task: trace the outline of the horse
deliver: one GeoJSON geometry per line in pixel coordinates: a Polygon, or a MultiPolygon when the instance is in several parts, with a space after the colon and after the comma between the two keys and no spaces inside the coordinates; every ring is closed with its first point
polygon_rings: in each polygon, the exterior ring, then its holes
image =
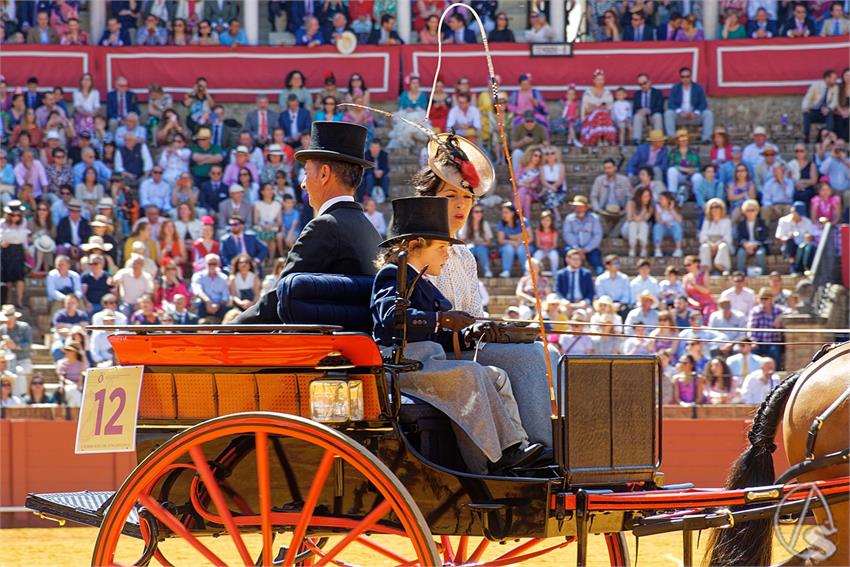
{"type": "MultiPolygon", "coordinates": [[[[775,484],[772,455],[776,447],[774,440],[781,416],[783,425],[783,440],[787,457],[791,463],[800,463],[810,457],[807,442],[816,419],[826,411],[830,415],[820,425],[813,451],[816,457],[850,448],[850,401],[847,395],[850,384],[850,341],[839,344],[825,345],[806,367],[791,375],[773,389],[758,409],[748,436],[750,445],[732,466],[727,481],[727,489],[737,489],[775,484]],[[836,402],[832,412],[827,410],[836,402]]],[[[709,539],[706,554],[706,563],[713,566],[770,565],[773,518],[737,523],[731,527],[714,530],[709,539]]],[[[850,565],[850,546],[848,534],[850,505],[846,501],[830,505],[833,524],[838,530],[827,537],[835,548],[831,555],[818,561],[817,565],[850,565]]],[[[846,461],[842,464],[817,468],[799,476],[798,481],[826,480],[850,475],[846,461]]],[[[814,508],[814,514],[819,526],[827,525],[827,517],[823,507],[814,508]]],[[[805,565],[798,555],[783,565],[805,565]]],[[[810,548],[814,554],[826,555],[824,549],[810,548]]]]}

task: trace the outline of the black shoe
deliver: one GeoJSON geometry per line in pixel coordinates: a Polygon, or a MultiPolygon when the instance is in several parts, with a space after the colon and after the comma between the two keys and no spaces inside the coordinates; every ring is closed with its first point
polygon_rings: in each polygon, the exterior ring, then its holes
{"type": "Polygon", "coordinates": [[[502,457],[495,463],[490,464],[490,472],[494,474],[508,471],[511,469],[527,466],[536,460],[544,450],[543,444],[538,443],[529,444],[526,448],[522,449],[517,445],[510,447],[504,451],[502,457]]]}

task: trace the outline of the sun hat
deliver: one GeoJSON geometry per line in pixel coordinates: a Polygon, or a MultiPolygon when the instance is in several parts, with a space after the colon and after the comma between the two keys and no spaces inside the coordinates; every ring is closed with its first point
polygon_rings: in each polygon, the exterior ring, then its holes
{"type": "Polygon", "coordinates": [[[82,249],[87,252],[95,249],[102,250],[106,252],[110,251],[113,247],[112,244],[104,241],[103,237],[94,235],[89,238],[87,243],[81,245],[82,249]]]}
{"type": "Polygon", "coordinates": [[[427,145],[428,165],[435,175],[450,185],[460,188],[472,193],[476,198],[480,198],[487,194],[493,186],[495,181],[495,170],[489,158],[479,147],[469,140],[461,136],[450,133],[436,134],[436,139],[431,139],[427,145]],[[449,156],[449,160],[438,159],[439,155],[444,157],[447,152],[449,156]]]}
{"type": "Polygon", "coordinates": [[[41,234],[35,238],[34,242],[34,246],[37,251],[47,254],[54,252],[56,249],[56,244],[54,240],[47,234],[41,234]]]}

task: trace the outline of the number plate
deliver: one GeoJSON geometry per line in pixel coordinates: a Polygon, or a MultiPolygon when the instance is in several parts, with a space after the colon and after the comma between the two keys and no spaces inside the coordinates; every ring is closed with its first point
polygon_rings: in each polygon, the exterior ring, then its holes
{"type": "Polygon", "coordinates": [[[143,365],[105,368],[92,368],[86,372],[76,438],[75,453],[131,452],[135,450],[136,425],[143,371],[143,365]]]}

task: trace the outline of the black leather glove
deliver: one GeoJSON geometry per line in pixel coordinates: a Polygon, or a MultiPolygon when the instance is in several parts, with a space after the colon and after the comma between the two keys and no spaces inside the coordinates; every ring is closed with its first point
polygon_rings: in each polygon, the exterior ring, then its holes
{"type": "Polygon", "coordinates": [[[438,324],[440,328],[456,332],[472,325],[475,323],[475,318],[465,312],[452,310],[452,311],[438,312],[438,324]]]}
{"type": "Polygon", "coordinates": [[[499,338],[499,333],[496,325],[491,322],[481,322],[473,325],[466,332],[464,336],[468,344],[471,345],[482,339],[485,343],[497,343],[499,338]]]}

